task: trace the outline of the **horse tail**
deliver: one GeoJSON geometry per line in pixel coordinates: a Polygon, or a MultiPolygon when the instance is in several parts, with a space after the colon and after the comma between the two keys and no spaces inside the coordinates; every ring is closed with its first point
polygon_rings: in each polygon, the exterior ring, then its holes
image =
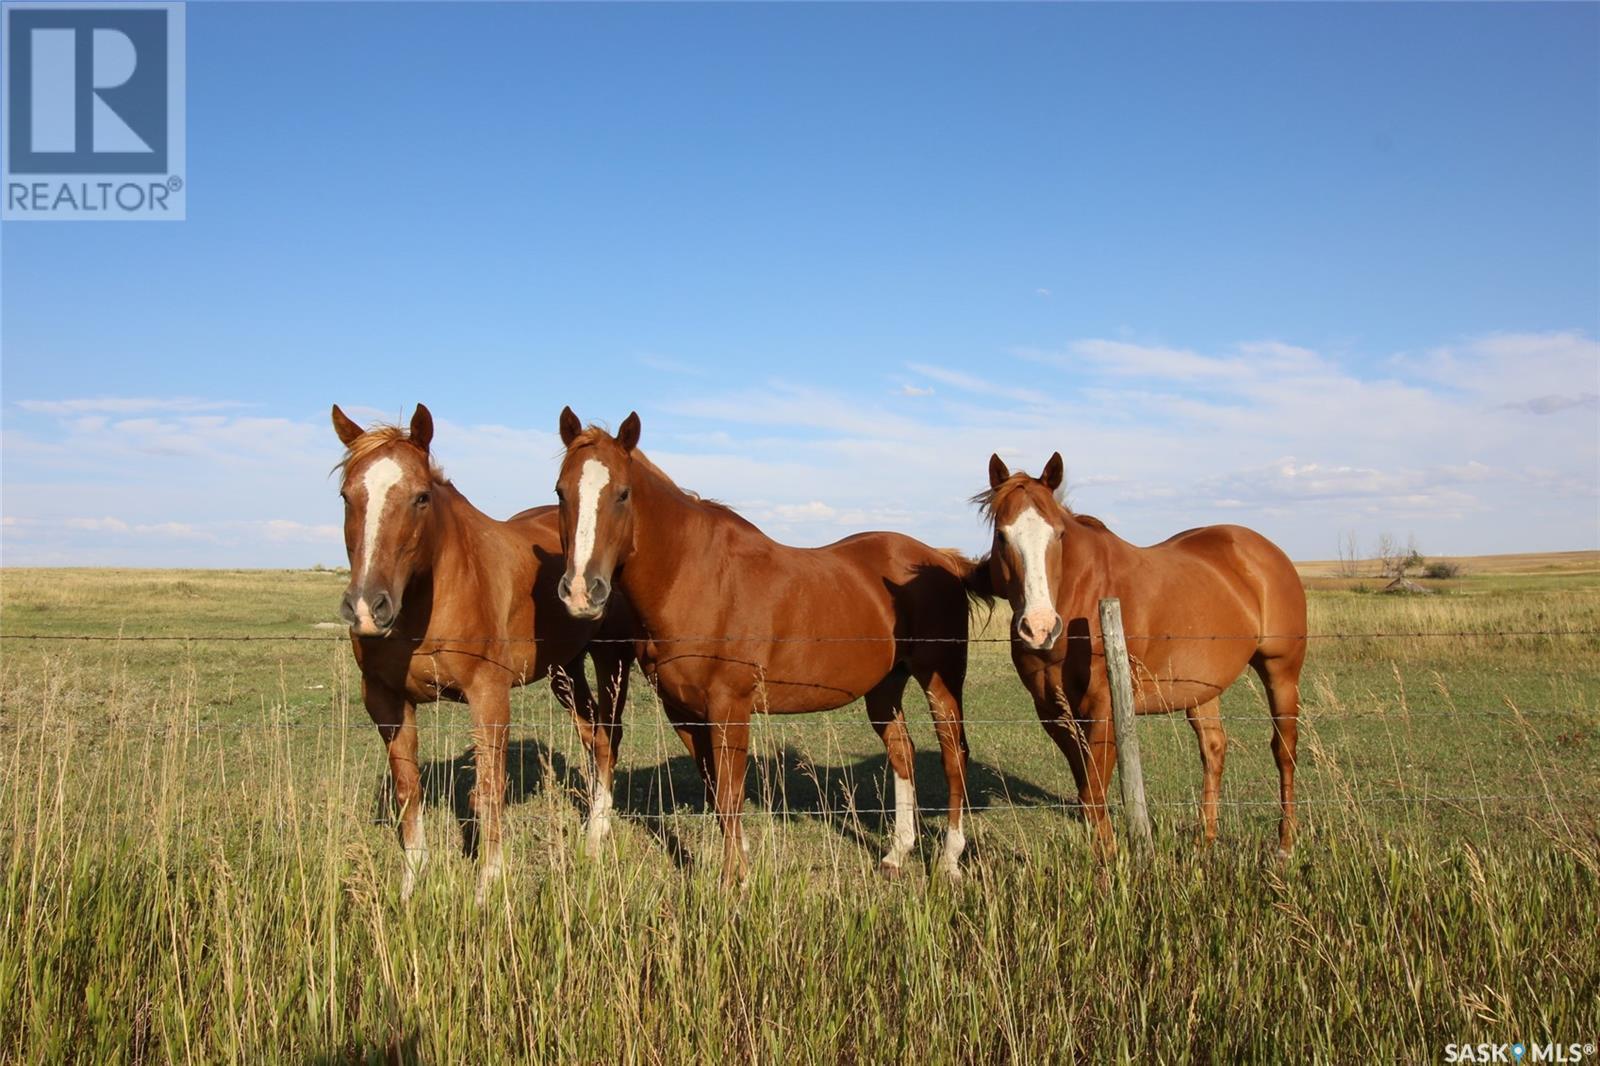
{"type": "Polygon", "coordinates": [[[955,549],[945,549],[944,553],[952,564],[954,571],[961,581],[971,606],[981,605],[992,608],[996,596],[988,552],[982,557],[974,559],[955,549]]]}

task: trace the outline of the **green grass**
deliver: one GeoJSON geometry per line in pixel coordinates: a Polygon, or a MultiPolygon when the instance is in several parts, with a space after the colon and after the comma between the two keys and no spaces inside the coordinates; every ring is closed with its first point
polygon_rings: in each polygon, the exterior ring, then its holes
{"type": "MultiPolygon", "coordinates": [[[[614,846],[598,860],[585,855],[579,826],[584,760],[570,725],[543,685],[516,694],[505,889],[480,910],[457,826],[470,774],[464,709],[424,708],[422,752],[434,862],[410,904],[398,900],[400,853],[386,822],[386,766],[340,633],[313,627],[332,618],[342,580],[324,573],[0,571],[0,923],[0,1057],[11,1061],[318,1060],[800,1061],[1046,1061],[1093,1057],[1173,1061],[1441,1059],[1445,1042],[1595,1041],[1600,1023],[1600,637],[1499,637],[1514,630],[1600,630],[1600,577],[1470,575],[1436,597],[1396,598],[1342,590],[1312,593],[1314,633],[1464,632],[1471,638],[1318,639],[1307,664],[1301,755],[1302,843],[1293,862],[1273,862],[1275,778],[1260,687],[1244,680],[1224,697],[1230,743],[1221,841],[1205,852],[1193,844],[1199,757],[1182,716],[1146,717],[1139,726],[1157,839],[1152,859],[1095,866],[1084,827],[1062,808],[1073,796],[1069,772],[1037,725],[1001,645],[975,643],[966,705],[974,761],[967,882],[953,889],[919,869],[895,883],[873,873],[883,842],[884,758],[859,706],[826,715],[758,721],[749,790],[755,872],[742,893],[718,886],[716,828],[703,814],[700,784],[641,681],[628,713],[614,846]],[[21,641],[23,633],[299,637],[294,641],[21,641]]],[[[913,710],[920,804],[941,805],[937,750],[921,706],[913,710]]],[[[935,851],[941,816],[924,825],[924,865],[935,851]]]]}

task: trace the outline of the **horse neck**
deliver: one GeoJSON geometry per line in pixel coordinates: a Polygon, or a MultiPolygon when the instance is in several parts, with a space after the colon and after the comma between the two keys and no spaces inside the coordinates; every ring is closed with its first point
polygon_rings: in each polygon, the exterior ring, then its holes
{"type": "Polygon", "coordinates": [[[669,623],[671,601],[667,593],[677,578],[702,566],[716,526],[728,515],[710,507],[679,488],[649,463],[634,463],[632,474],[633,516],[633,545],[618,580],[635,611],[650,629],[669,623]]]}
{"type": "Polygon", "coordinates": [[[1111,590],[1111,579],[1115,568],[1110,561],[1121,541],[1108,531],[1080,523],[1070,512],[1066,512],[1063,536],[1062,581],[1056,598],[1058,611],[1067,616],[1069,609],[1074,616],[1092,610],[1100,597],[1114,594],[1111,590]]]}
{"type": "Polygon", "coordinates": [[[458,586],[465,576],[477,574],[478,558],[469,548],[473,541],[472,527],[490,521],[473,507],[452,484],[440,481],[433,485],[427,541],[427,556],[418,573],[425,568],[436,592],[462,591],[458,586]]]}

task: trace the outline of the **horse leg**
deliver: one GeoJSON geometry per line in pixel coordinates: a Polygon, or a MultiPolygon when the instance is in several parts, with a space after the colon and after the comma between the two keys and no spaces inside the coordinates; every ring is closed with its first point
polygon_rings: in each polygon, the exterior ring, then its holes
{"type": "Polygon", "coordinates": [[[723,881],[727,886],[743,882],[746,864],[741,819],[744,797],[750,729],[750,709],[742,706],[733,708],[712,708],[708,730],[712,757],[716,811],[723,835],[723,881]]]}
{"type": "Polygon", "coordinates": [[[1116,760],[1116,740],[1109,713],[1099,713],[1077,723],[1085,731],[1088,756],[1085,777],[1085,789],[1080,798],[1095,833],[1095,850],[1101,861],[1108,860],[1116,853],[1116,843],[1108,812],[1107,799],[1110,779],[1116,760]]]}
{"type": "Polygon", "coordinates": [[[588,827],[588,843],[591,853],[597,852],[605,838],[610,835],[614,784],[614,771],[622,737],[622,714],[626,701],[632,655],[620,646],[594,645],[590,650],[600,691],[593,728],[594,743],[590,750],[592,763],[590,816],[588,827]]]}
{"type": "Polygon", "coordinates": [[[384,686],[363,678],[363,701],[385,744],[399,809],[397,829],[405,860],[401,891],[402,899],[410,899],[429,856],[421,816],[422,799],[419,768],[417,760],[418,740],[414,702],[384,686]]]}
{"type": "Polygon", "coordinates": [[[1055,693],[1035,697],[1035,709],[1043,728],[1067,759],[1082,806],[1086,792],[1086,743],[1084,734],[1064,699],[1055,693]]]}
{"type": "Polygon", "coordinates": [[[606,744],[599,711],[585,673],[582,654],[552,675],[552,687],[571,715],[581,741],[589,757],[588,780],[590,799],[589,813],[585,823],[589,854],[596,855],[609,828],[609,814],[611,799],[609,771],[602,776],[602,745],[606,744]]]}
{"type": "Polygon", "coordinates": [[[960,645],[963,660],[958,664],[949,663],[918,678],[929,704],[939,742],[948,791],[948,819],[944,846],[938,861],[938,870],[952,881],[961,880],[959,860],[967,842],[961,823],[967,796],[966,783],[967,742],[965,737],[961,701],[965,647],[960,645]]]}
{"type": "Polygon", "coordinates": [[[1201,804],[1203,842],[1208,845],[1216,839],[1220,787],[1226,753],[1227,741],[1220,717],[1220,697],[1216,697],[1188,710],[1187,717],[1196,734],[1203,773],[1201,804]]]}
{"type": "Polygon", "coordinates": [[[478,825],[481,867],[477,897],[479,903],[485,902],[492,885],[503,873],[502,819],[506,790],[506,753],[510,720],[509,686],[502,683],[483,685],[467,695],[472,714],[476,778],[471,798],[478,825]]]}
{"type": "Polygon", "coordinates": [[[894,777],[895,821],[889,849],[880,864],[880,870],[889,876],[899,875],[902,863],[915,843],[916,796],[913,778],[914,748],[906,725],[901,702],[908,675],[897,669],[866,694],[865,700],[869,718],[885,747],[888,761],[894,777]]]}
{"type": "Polygon", "coordinates": [[[708,725],[663,698],[663,707],[677,735],[695,764],[705,790],[705,803],[708,808],[714,808],[715,800],[714,782],[715,770],[711,755],[711,746],[709,742],[708,725]]]}
{"type": "Polygon", "coordinates": [[[1281,815],[1278,854],[1281,859],[1292,855],[1296,826],[1294,781],[1298,730],[1299,698],[1299,676],[1305,654],[1305,642],[1300,640],[1291,656],[1265,658],[1259,655],[1251,662],[1264,684],[1273,728],[1271,746],[1280,776],[1280,801],[1281,815]]]}

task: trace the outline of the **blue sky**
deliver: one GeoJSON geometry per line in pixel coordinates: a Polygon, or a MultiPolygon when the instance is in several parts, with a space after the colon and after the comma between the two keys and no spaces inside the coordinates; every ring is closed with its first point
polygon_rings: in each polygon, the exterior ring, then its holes
{"type": "Polygon", "coordinates": [[[297,565],[341,559],[328,404],[391,420],[422,399],[440,421],[435,450],[466,494],[497,515],[549,499],[560,406],[612,424],[639,409],[646,448],[684,483],[737,505],[783,540],[817,544],[859,528],[893,528],[968,549],[985,543],[966,497],[981,484],[990,451],[1035,471],[1053,449],[1065,453],[1074,502],[1140,543],[1207,521],[1249,523],[1303,558],[1331,556],[1341,532],[1415,534],[1425,551],[1457,553],[1600,547],[1600,8],[1595,5],[590,6],[191,4],[188,12],[188,221],[175,224],[6,224],[0,231],[0,513],[3,562],[17,564],[297,565]]]}

